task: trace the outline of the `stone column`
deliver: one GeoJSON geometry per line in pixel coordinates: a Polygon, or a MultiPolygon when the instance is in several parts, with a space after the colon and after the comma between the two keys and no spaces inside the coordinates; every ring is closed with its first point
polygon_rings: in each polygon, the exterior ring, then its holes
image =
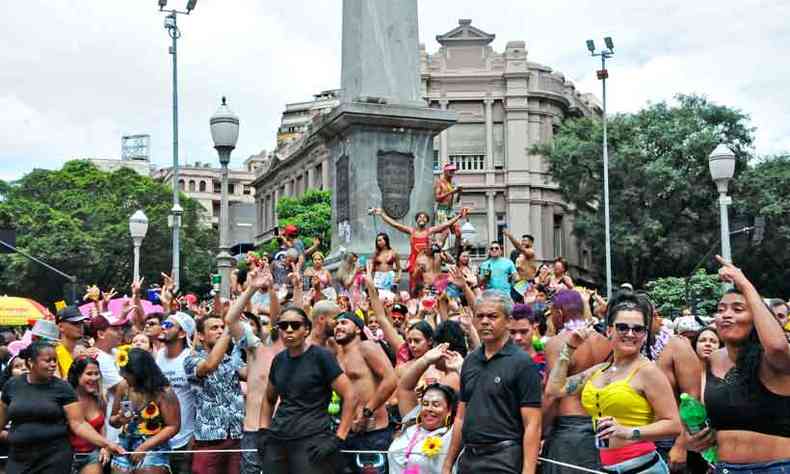
{"type": "Polygon", "coordinates": [[[485,121],[486,143],[486,170],[494,170],[494,160],[493,153],[494,148],[493,131],[493,121],[492,106],[494,101],[490,98],[484,99],[485,109],[485,121]]]}
{"type": "Polygon", "coordinates": [[[325,159],[322,164],[322,174],[321,178],[322,182],[322,190],[328,190],[330,185],[329,180],[329,160],[325,159]]]}
{"type": "Polygon", "coordinates": [[[278,226],[277,205],[280,197],[279,188],[275,188],[273,195],[274,201],[273,200],[272,210],[273,226],[278,226]]]}
{"type": "MultiPolygon", "coordinates": [[[[449,131],[445,130],[440,133],[440,168],[449,162],[448,139],[448,132],[449,131]]],[[[445,99],[442,99],[439,101],[441,110],[447,110],[449,105],[449,100],[445,99]]]]}
{"type": "Polygon", "coordinates": [[[314,187],[315,185],[314,181],[315,177],[315,164],[311,164],[308,166],[307,173],[307,180],[305,188],[305,191],[314,187]]]}
{"type": "Polygon", "coordinates": [[[496,240],[496,220],[495,203],[496,191],[486,191],[487,203],[487,220],[488,228],[489,242],[485,242],[487,246],[490,241],[496,240]]]}

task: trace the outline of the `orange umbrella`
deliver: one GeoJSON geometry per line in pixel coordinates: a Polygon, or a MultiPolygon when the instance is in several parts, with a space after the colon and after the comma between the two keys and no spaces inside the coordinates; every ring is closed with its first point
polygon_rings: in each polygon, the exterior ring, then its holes
{"type": "Polygon", "coordinates": [[[0,298],[0,325],[7,326],[21,326],[28,325],[28,321],[40,319],[44,317],[48,312],[42,305],[30,299],[18,297],[11,297],[5,296],[0,298]]]}

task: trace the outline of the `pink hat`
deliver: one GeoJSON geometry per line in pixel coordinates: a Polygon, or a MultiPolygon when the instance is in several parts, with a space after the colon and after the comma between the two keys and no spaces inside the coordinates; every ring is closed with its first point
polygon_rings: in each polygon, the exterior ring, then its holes
{"type": "Polygon", "coordinates": [[[444,171],[456,171],[457,169],[456,165],[452,163],[447,163],[449,164],[445,164],[443,168],[444,171]]]}

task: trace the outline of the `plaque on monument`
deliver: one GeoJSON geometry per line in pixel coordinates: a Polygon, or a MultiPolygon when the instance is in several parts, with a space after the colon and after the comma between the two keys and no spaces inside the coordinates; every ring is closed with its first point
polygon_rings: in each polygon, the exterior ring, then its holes
{"type": "Polygon", "coordinates": [[[383,151],[379,150],[377,154],[377,180],[382,198],[382,207],[389,216],[395,219],[401,219],[409,213],[411,192],[415,181],[414,154],[391,151],[383,151]]]}
{"type": "Polygon", "coordinates": [[[336,162],[336,187],[335,191],[336,197],[336,221],[338,223],[350,220],[350,209],[349,192],[350,194],[349,160],[348,155],[343,154],[336,162]]]}

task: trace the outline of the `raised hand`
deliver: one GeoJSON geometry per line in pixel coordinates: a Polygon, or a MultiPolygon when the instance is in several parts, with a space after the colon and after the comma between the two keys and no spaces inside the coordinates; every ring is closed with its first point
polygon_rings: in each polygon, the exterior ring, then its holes
{"type": "Polygon", "coordinates": [[[456,352],[447,350],[444,355],[445,361],[445,365],[448,371],[460,373],[464,360],[463,356],[456,352]]]}
{"type": "Polygon", "coordinates": [[[102,293],[102,298],[105,305],[108,305],[110,301],[111,300],[118,295],[114,287],[110,290],[102,293]]]}
{"type": "Polygon", "coordinates": [[[169,291],[173,289],[174,289],[175,285],[173,278],[167,274],[163,272],[162,271],[161,275],[163,279],[162,288],[163,290],[167,290],[169,291]]]}
{"type": "Polygon", "coordinates": [[[739,287],[744,283],[748,283],[748,280],[740,269],[734,266],[734,264],[724,259],[723,257],[716,255],[716,259],[722,267],[719,270],[719,276],[722,281],[727,283],[731,283],[739,287]]]}
{"type": "Polygon", "coordinates": [[[141,289],[144,281],[144,277],[139,279],[134,279],[131,285],[131,290],[133,295],[138,296],[140,295],[141,289]]]}
{"type": "Polygon", "coordinates": [[[248,272],[247,281],[251,287],[258,289],[266,290],[273,285],[273,276],[267,264],[262,265],[254,268],[248,272]]]}
{"type": "Polygon", "coordinates": [[[437,345],[425,353],[423,357],[428,364],[434,364],[444,357],[446,352],[449,347],[449,343],[442,343],[437,345]]]}
{"type": "Polygon", "coordinates": [[[86,287],[86,292],[82,300],[89,300],[97,302],[100,298],[101,292],[96,284],[86,287]]]}

